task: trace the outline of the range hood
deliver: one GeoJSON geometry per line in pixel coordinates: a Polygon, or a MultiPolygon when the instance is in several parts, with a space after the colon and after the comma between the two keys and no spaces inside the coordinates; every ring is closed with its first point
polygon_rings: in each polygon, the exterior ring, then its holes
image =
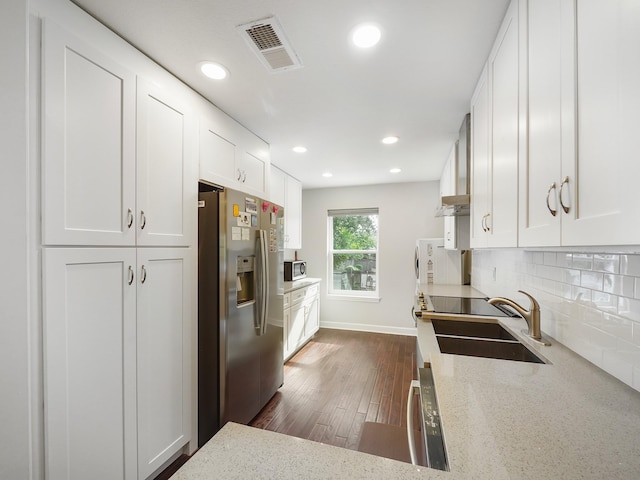
{"type": "Polygon", "coordinates": [[[457,144],[455,161],[456,183],[456,195],[441,196],[441,205],[436,212],[436,216],[468,216],[470,213],[470,180],[469,176],[470,170],[470,114],[466,114],[461,125],[457,144]]]}

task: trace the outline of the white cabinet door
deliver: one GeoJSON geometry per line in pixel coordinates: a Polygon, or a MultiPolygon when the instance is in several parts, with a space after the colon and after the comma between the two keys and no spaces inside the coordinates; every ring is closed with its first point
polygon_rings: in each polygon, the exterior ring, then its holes
{"type": "Polygon", "coordinates": [[[138,270],[137,339],[138,423],[138,445],[139,479],[146,478],[184,446],[190,439],[190,346],[192,306],[196,303],[191,285],[193,268],[190,248],[177,248],[163,249],[147,248],[137,250],[138,270]]]}
{"type": "Polygon", "coordinates": [[[187,246],[193,243],[192,232],[196,210],[195,197],[197,179],[191,175],[192,166],[195,162],[194,153],[195,125],[191,114],[179,91],[167,81],[162,87],[156,82],[152,82],[138,77],[137,100],[137,215],[137,245],[172,246],[187,246]]]}
{"type": "Polygon", "coordinates": [[[285,308],[284,311],[283,322],[284,326],[283,351],[283,359],[286,360],[290,355],[293,351],[293,347],[289,343],[289,333],[291,326],[291,312],[290,308],[285,308]]]}
{"type": "Polygon", "coordinates": [[[302,247],[301,229],[302,227],[302,187],[301,182],[287,174],[285,185],[286,189],[285,202],[285,248],[294,249],[298,249],[302,247]]]}
{"type": "Polygon", "coordinates": [[[224,129],[222,124],[214,118],[203,117],[200,121],[199,156],[200,179],[212,183],[230,187],[236,183],[235,172],[236,143],[231,140],[231,132],[224,129]]]}
{"type": "Polygon", "coordinates": [[[490,190],[491,194],[490,215],[486,223],[489,229],[488,247],[517,247],[518,219],[518,173],[519,71],[518,0],[512,0],[506,14],[488,62],[488,71],[491,89],[491,143],[490,190]]]}
{"type": "Polygon", "coordinates": [[[287,342],[290,353],[293,353],[303,341],[305,325],[305,304],[301,302],[291,306],[290,310],[289,327],[287,333],[287,342]]]}
{"type": "Polygon", "coordinates": [[[490,127],[491,116],[489,90],[486,66],[481,75],[472,98],[470,107],[471,119],[471,171],[470,242],[471,248],[483,247],[487,245],[487,227],[490,223],[490,127]]]}
{"type": "Polygon", "coordinates": [[[236,174],[241,184],[237,187],[243,191],[257,195],[263,198],[267,196],[267,171],[268,163],[254,153],[244,151],[241,156],[241,161],[237,168],[236,174]]]}
{"type": "Polygon", "coordinates": [[[637,184],[640,177],[640,163],[637,159],[637,137],[640,130],[640,67],[638,47],[640,43],[640,11],[637,0],[579,0],[567,3],[567,9],[576,9],[563,17],[564,51],[574,52],[577,57],[572,61],[563,62],[563,119],[562,186],[561,198],[569,211],[562,217],[562,244],[567,245],[608,245],[640,243],[640,211],[638,207],[637,184]]]}
{"type": "MultiPolygon", "coordinates": [[[[442,172],[440,180],[440,196],[456,195],[456,177],[457,167],[456,163],[457,143],[452,146],[452,147],[449,155],[442,172]]],[[[444,249],[457,249],[456,222],[456,217],[452,216],[443,216],[444,230],[444,249]]]]}
{"type": "Polygon", "coordinates": [[[42,175],[43,243],[47,245],[135,245],[135,230],[133,219],[135,207],[135,74],[90,45],[47,20],[43,28],[42,99],[42,175]]]}
{"type": "Polygon", "coordinates": [[[263,198],[268,198],[270,165],[270,158],[269,145],[247,130],[232,119],[212,107],[200,120],[200,144],[199,151],[200,179],[207,182],[236,189],[263,198]]]}
{"type": "Polygon", "coordinates": [[[561,54],[562,0],[528,0],[526,17],[527,34],[522,43],[520,53],[526,74],[521,82],[522,87],[521,98],[525,120],[521,126],[520,149],[519,234],[519,246],[555,246],[561,244],[560,230],[562,214],[557,195],[561,181],[562,139],[561,90],[561,78],[562,58],[561,54]]]}
{"type": "MultiPolygon", "coordinates": [[[[285,185],[287,174],[278,168],[273,166],[272,165],[270,176],[270,186],[269,197],[272,202],[278,205],[285,207],[285,185]]],[[[285,209],[285,217],[287,213],[285,209]]],[[[286,226],[286,219],[285,224],[286,226]]]]}
{"type": "Polygon", "coordinates": [[[310,339],[319,329],[319,296],[316,294],[309,300],[305,302],[305,327],[304,336],[305,340],[310,339]]]}
{"type": "Polygon", "coordinates": [[[45,476],[49,479],[91,478],[108,480],[137,478],[136,411],[136,320],[135,249],[50,249],[43,252],[44,387],[45,391],[45,476]]]}

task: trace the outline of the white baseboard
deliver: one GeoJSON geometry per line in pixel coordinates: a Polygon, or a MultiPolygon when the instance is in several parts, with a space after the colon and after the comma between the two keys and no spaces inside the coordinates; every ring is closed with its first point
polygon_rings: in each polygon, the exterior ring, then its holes
{"type": "Polygon", "coordinates": [[[414,327],[406,328],[408,327],[397,327],[374,325],[353,323],[335,322],[320,322],[320,328],[347,330],[375,333],[379,333],[412,336],[417,336],[417,329],[414,327]]]}

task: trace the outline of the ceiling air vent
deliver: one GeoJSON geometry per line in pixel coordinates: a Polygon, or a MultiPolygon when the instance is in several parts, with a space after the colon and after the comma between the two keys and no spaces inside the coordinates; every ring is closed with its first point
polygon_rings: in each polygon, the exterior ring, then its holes
{"type": "Polygon", "coordinates": [[[280,24],[275,17],[270,17],[245,24],[237,27],[238,31],[242,34],[250,47],[270,72],[278,72],[300,68],[302,64],[288,41],[280,24]]]}

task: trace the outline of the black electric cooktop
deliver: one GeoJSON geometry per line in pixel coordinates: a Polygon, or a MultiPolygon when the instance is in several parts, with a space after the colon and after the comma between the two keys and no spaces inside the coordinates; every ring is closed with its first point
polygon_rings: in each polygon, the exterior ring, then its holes
{"type": "Polygon", "coordinates": [[[516,313],[500,306],[495,306],[487,302],[488,298],[446,297],[448,296],[431,296],[430,294],[429,298],[433,307],[433,311],[437,313],[457,314],[500,317],[519,317],[516,313]]]}

